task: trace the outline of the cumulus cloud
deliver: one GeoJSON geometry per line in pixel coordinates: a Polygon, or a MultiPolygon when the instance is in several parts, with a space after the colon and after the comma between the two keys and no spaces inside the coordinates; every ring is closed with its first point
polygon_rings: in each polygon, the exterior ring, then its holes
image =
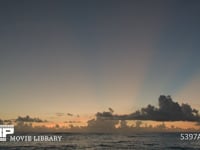
{"type": "Polygon", "coordinates": [[[100,117],[106,119],[129,120],[144,120],[163,121],[189,121],[200,122],[200,115],[198,114],[198,110],[194,109],[188,104],[181,104],[181,105],[176,102],[174,102],[170,96],[167,96],[161,95],[158,100],[159,106],[158,108],[149,104],[147,107],[143,108],[142,109],[127,115],[115,115],[111,112],[99,112],[95,115],[98,117],[100,117]]]}
{"type": "Polygon", "coordinates": [[[48,122],[46,120],[42,120],[38,118],[31,118],[31,117],[27,115],[28,116],[22,117],[20,116],[14,121],[19,122],[38,122],[36,123],[48,122]]]}
{"type": "Polygon", "coordinates": [[[92,119],[87,122],[88,124],[87,128],[89,131],[96,132],[112,132],[116,129],[115,127],[118,123],[118,121],[116,120],[107,120],[100,118],[95,118],[97,119],[92,119]]]}
{"type": "Polygon", "coordinates": [[[106,118],[111,118],[113,115],[114,110],[112,108],[108,108],[109,112],[105,112],[101,113],[100,112],[96,113],[96,118],[94,119],[88,120],[87,124],[88,124],[87,128],[89,131],[96,132],[112,132],[116,129],[115,126],[120,122],[117,120],[108,119],[106,118]]]}

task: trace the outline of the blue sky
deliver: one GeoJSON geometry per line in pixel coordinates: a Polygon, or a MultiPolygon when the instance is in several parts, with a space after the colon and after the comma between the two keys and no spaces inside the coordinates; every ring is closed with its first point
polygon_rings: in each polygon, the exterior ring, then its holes
{"type": "Polygon", "coordinates": [[[189,103],[198,101],[190,98],[199,96],[195,83],[199,83],[200,65],[199,57],[200,53],[199,46],[200,32],[199,28],[200,24],[200,3],[194,0],[190,1],[102,1],[39,1],[1,1],[0,16],[1,20],[0,29],[0,84],[0,97],[1,103],[0,110],[4,116],[13,116],[29,114],[35,115],[42,114],[48,114],[60,112],[68,112],[80,114],[93,114],[98,111],[106,110],[108,107],[112,107],[116,112],[123,113],[128,113],[148,104],[157,104],[157,100],[160,94],[171,95],[179,101],[184,97],[190,97],[183,100],[189,103]]]}

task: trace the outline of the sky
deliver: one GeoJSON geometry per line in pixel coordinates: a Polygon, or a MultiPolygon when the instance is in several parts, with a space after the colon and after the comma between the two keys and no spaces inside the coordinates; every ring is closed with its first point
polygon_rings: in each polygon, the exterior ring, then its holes
{"type": "Polygon", "coordinates": [[[200,104],[198,100],[200,96],[198,89],[200,88],[200,61],[199,57],[200,53],[200,29],[200,2],[196,0],[180,0],[174,1],[154,0],[150,1],[146,0],[128,0],[124,1],[116,0],[87,0],[83,1],[79,0],[72,1],[38,0],[30,1],[20,0],[16,1],[6,0],[2,0],[0,6],[0,110],[1,118],[14,118],[27,115],[38,117],[49,120],[54,120],[58,119],[56,114],[67,114],[63,120],[71,117],[66,113],[70,113],[76,116],[80,116],[85,120],[93,116],[97,112],[106,110],[110,107],[116,112],[120,114],[125,114],[133,112],[149,104],[158,105],[158,99],[160,95],[170,95],[179,103],[188,103],[192,106],[200,110],[200,104]]]}

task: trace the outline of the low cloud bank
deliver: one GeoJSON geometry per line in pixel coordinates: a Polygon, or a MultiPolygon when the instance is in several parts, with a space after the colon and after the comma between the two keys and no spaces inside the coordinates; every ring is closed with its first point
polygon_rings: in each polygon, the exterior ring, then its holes
{"type": "Polygon", "coordinates": [[[43,120],[39,118],[31,118],[31,117],[27,115],[28,116],[23,117],[19,116],[15,121],[16,122],[38,122],[36,123],[48,122],[45,120],[43,120]]]}
{"type": "Polygon", "coordinates": [[[187,121],[200,122],[200,116],[197,109],[192,108],[189,104],[184,104],[184,103],[180,105],[179,103],[173,101],[171,97],[169,96],[167,96],[161,95],[158,100],[158,107],[153,106],[150,104],[146,107],[136,111],[130,114],[124,115],[113,114],[113,109],[109,109],[109,111],[107,112],[100,112],[96,113],[96,117],[99,118],[113,120],[143,120],[162,121],[187,121]]]}

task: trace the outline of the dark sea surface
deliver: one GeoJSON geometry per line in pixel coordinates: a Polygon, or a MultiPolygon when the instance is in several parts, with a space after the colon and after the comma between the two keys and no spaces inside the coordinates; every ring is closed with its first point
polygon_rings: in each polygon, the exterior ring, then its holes
{"type": "MultiPolygon", "coordinates": [[[[184,141],[180,140],[180,133],[152,133],[126,134],[98,134],[76,133],[59,133],[37,134],[28,134],[28,133],[24,135],[58,135],[62,136],[62,141],[60,142],[4,142],[0,142],[0,149],[5,150],[9,149],[14,150],[200,150],[200,140],[184,141]]],[[[24,134],[19,134],[22,135],[24,134]]]]}

